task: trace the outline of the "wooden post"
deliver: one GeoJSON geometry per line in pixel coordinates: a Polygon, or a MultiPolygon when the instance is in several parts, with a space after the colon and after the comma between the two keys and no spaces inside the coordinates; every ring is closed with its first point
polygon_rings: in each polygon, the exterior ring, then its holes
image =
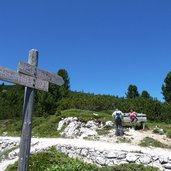
{"type": "Polygon", "coordinates": [[[48,91],[49,86],[49,82],[53,83],[60,86],[64,84],[64,81],[62,77],[58,75],[45,71],[37,67],[38,63],[38,52],[36,49],[32,49],[31,51],[30,49],[28,63],[20,62],[19,61],[18,73],[8,69],[1,67],[0,68],[0,80],[2,80],[13,83],[23,85],[25,86],[25,91],[23,109],[23,113],[22,118],[23,116],[22,125],[22,129],[20,143],[19,159],[18,164],[18,171],[28,171],[29,162],[30,148],[31,143],[32,121],[32,116],[34,108],[35,89],[46,91],[48,91]]]}
{"type": "MultiPolygon", "coordinates": [[[[24,103],[23,108],[23,117],[22,130],[20,142],[19,160],[18,163],[18,171],[28,171],[29,159],[30,151],[31,139],[32,121],[32,116],[34,108],[34,104],[35,92],[36,90],[33,88],[25,87],[24,103]]],[[[38,51],[34,49],[33,49],[29,51],[29,56],[28,63],[34,66],[37,66],[38,64],[38,51]]],[[[36,77],[36,72],[35,75],[36,77]]]]}

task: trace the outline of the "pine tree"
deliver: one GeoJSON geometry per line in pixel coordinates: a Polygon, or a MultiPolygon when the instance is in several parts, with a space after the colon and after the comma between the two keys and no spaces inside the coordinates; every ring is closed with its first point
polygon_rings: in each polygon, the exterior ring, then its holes
{"type": "Polygon", "coordinates": [[[145,90],[143,90],[141,94],[141,97],[144,98],[148,99],[151,98],[150,94],[145,90]]]}
{"type": "Polygon", "coordinates": [[[171,102],[171,72],[169,72],[166,77],[164,81],[164,84],[162,86],[162,93],[166,102],[171,102]]]}
{"type": "Polygon", "coordinates": [[[139,95],[138,91],[137,86],[133,85],[129,85],[127,95],[126,93],[127,98],[132,98],[139,97],[139,95]]]}

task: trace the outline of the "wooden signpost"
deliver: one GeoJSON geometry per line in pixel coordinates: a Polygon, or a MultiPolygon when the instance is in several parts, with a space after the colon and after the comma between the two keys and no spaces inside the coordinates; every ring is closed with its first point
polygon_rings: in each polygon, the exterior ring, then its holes
{"type": "Polygon", "coordinates": [[[50,82],[46,81],[32,77],[28,76],[29,75],[24,75],[10,70],[2,67],[0,67],[0,79],[5,81],[13,83],[22,85],[28,87],[37,89],[45,91],[48,91],[48,87],[49,83],[50,82]]]}
{"type": "Polygon", "coordinates": [[[52,83],[59,85],[62,85],[64,83],[62,77],[59,76],[59,75],[48,72],[43,70],[39,68],[24,62],[20,61],[18,67],[18,72],[31,76],[35,76],[36,73],[36,78],[51,82],[52,83]]]}
{"type": "Polygon", "coordinates": [[[46,91],[48,91],[49,83],[50,82],[59,85],[63,85],[64,81],[63,82],[63,78],[56,74],[50,73],[41,69],[37,67],[38,63],[38,51],[35,49],[33,49],[29,51],[29,55],[28,64],[20,61],[19,64],[18,68],[18,72],[12,71],[8,69],[1,67],[0,68],[0,80],[2,80],[13,83],[18,84],[25,86],[24,102],[23,107],[23,117],[22,130],[20,142],[19,160],[18,163],[18,171],[28,171],[29,162],[30,148],[31,140],[32,120],[32,116],[34,108],[34,104],[35,92],[36,89],[46,91]]]}

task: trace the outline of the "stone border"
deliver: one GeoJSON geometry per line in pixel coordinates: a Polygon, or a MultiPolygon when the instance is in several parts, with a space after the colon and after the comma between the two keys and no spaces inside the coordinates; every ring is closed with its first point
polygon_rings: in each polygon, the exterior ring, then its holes
{"type": "Polygon", "coordinates": [[[152,156],[148,154],[138,153],[132,152],[128,152],[113,150],[107,151],[109,150],[101,150],[93,148],[89,148],[73,146],[69,145],[62,145],[60,144],[56,146],[57,151],[64,153],[70,157],[73,158],[77,158],[87,163],[92,163],[96,164],[100,166],[109,166],[123,164],[127,164],[131,163],[140,164],[147,166],[150,166],[157,167],[161,170],[171,170],[171,157],[159,156],[156,155],[152,156]]]}

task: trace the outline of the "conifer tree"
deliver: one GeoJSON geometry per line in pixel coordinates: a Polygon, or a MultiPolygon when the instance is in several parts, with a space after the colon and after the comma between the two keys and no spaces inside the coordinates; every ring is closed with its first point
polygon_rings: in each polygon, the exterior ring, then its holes
{"type": "Polygon", "coordinates": [[[171,72],[169,72],[164,80],[164,84],[162,86],[162,93],[166,102],[171,102],[171,72]]]}
{"type": "Polygon", "coordinates": [[[148,99],[151,97],[149,93],[145,90],[143,90],[141,94],[141,97],[148,99]]]}
{"type": "Polygon", "coordinates": [[[127,98],[132,98],[139,97],[138,89],[137,86],[133,85],[129,85],[127,95],[126,93],[127,98]]]}

